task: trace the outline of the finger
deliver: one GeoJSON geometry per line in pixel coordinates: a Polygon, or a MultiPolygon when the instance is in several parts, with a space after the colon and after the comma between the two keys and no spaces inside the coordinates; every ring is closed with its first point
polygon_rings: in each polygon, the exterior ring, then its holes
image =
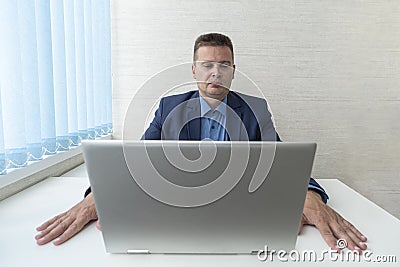
{"type": "Polygon", "coordinates": [[[316,225],[316,226],[320,232],[323,238],[328,245],[329,247],[338,252],[342,251],[341,250],[337,245],[336,239],[332,231],[326,222],[321,223],[317,224],[316,225]]]}
{"type": "Polygon", "coordinates": [[[353,225],[344,219],[342,219],[341,223],[339,223],[337,227],[335,225],[335,232],[338,232],[338,235],[342,234],[342,237],[337,237],[340,238],[345,238],[347,242],[348,246],[349,249],[358,251],[361,250],[365,250],[367,247],[367,245],[363,243],[361,237],[360,239],[361,233],[353,226],[354,227],[350,227],[353,225]]]}
{"type": "Polygon", "coordinates": [[[63,214],[60,214],[56,216],[49,220],[48,220],[41,225],[36,228],[37,231],[41,231],[45,229],[50,225],[54,223],[56,220],[65,215],[65,213],[61,213],[63,214]]]}
{"type": "Polygon", "coordinates": [[[302,217],[298,232],[298,235],[300,235],[304,227],[304,226],[307,222],[306,218],[304,214],[302,214],[302,217]]]}
{"type": "Polygon", "coordinates": [[[81,216],[80,216],[72,223],[71,223],[69,227],[60,235],[58,239],[53,242],[53,244],[58,246],[59,245],[65,242],[81,231],[84,226],[90,221],[87,217],[81,216]]]}
{"type": "Polygon", "coordinates": [[[39,234],[35,237],[35,239],[39,239],[48,234],[55,228],[60,225],[61,225],[64,227],[68,227],[69,224],[72,223],[72,219],[68,216],[69,217],[62,217],[58,216],[58,218],[50,225],[48,225],[46,229],[45,229],[39,234]]]}
{"type": "MultiPolygon", "coordinates": [[[[335,237],[339,240],[344,240],[347,248],[351,250],[360,251],[360,249],[361,248],[357,247],[356,243],[345,229],[337,224],[332,224],[331,226],[335,237]]],[[[344,248],[343,246],[342,248],[344,248]]]]}
{"type": "Polygon", "coordinates": [[[67,218],[67,219],[63,221],[55,227],[49,232],[48,232],[41,238],[37,240],[37,244],[39,245],[43,245],[53,240],[59,236],[66,231],[73,221],[71,218],[67,218]]]}
{"type": "Polygon", "coordinates": [[[361,253],[361,249],[358,245],[358,243],[362,241],[361,240],[357,238],[357,236],[352,232],[350,228],[347,227],[344,223],[342,224],[336,221],[335,221],[331,223],[331,228],[335,236],[339,239],[345,240],[346,247],[351,250],[359,254],[361,253]]]}
{"type": "Polygon", "coordinates": [[[100,232],[101,230],[101,226],[99,220],[97,220],[96,225],[97,228],[100,232]]]}
{"type": "Polygon", "coordinates": [[[304,224],[305,223],[301,222],[298,232],[298,234],[299,236],[302,232],[304,225],[304,224]]]}
{"type": "Polygon", "coordinates": [[[63,243],[68,240],[79,232],[83,227],[74,222],[74,223],[71,224],[69,228],[60,235],[53,243],[53,244],[57,246],[63,243]]]}
{"type": "Polygon", "coordinates": [[[36,240],[40,239],[44,236],[46,235],[53,230],[56,226],[62,222],[63,218],[59,215],[57,216],[51,220],[47,221],[49,222],[49,224],[46,224],[46,228],[45,228],[38,234],[35,237],[36,240]],[[51,222],[53,223],[50,224],[50,222],[51,222]]]}
{"type": "Polygon", "coordinates": [[[361,240],[361,244],[358,245],[363,246],[360,248],[364,249],[364,247],[367,248],[367,244],[362,243],[367,241],[367,239],[354,225],[347,221],[348,220],[343,219],[343,222],[357,237],[361,240]]]}

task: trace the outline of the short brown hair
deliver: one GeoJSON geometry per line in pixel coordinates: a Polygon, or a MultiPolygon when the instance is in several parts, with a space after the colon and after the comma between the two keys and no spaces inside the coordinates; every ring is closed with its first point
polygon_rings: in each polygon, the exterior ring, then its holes
{"type": "Polygon", "coordinates": [[[233,49],[233,45],[231,40],[228,36],[218,33],[208,33],[206,34],[200,35],[196,40],[194,46],[193,61],[197,60],[196,59],[196,53],[199,48],[203,46],[227,46],[231,50],[232,58],[232,62],[234,58],[233,49]]]}

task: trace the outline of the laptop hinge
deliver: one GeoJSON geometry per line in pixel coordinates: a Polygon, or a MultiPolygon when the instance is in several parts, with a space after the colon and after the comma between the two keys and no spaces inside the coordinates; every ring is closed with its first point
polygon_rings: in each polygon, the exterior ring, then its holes
{"type": "Polygon", "coordinates": [[[128,249],[127,252],[129,254],[150,254],[150,251],[145,249],[128,249]]]}

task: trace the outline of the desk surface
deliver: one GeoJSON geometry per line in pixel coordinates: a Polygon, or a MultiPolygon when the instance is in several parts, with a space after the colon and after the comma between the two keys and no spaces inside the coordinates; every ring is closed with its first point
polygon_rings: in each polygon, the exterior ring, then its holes
{"type": "MultiPolygon", "coordinates": [[[[88,185],[88,177],[52,177],[5,200],[0,203],[0,266],[53,266],[160,266],[215,266],[259,266],[263,264],[276,265],[283,264],[277,260],[262,262],[258,260],[257,256],[245,255],[120,255],[105,253],[101,232],[98,231],[93,223],[89,225],[79,234],[66,243],[57,247],[51,244],[43,246],[37,246],[34,239],[35,227],[57,214],[66,210],[82,198],[82,194],[88,185]]],[[[359,228],[369,238],[368,245],[373,254],[371,259],[378,255],[394,255],[397,259],[397,265],[400,260],[400,221],[344,184],[337,180],[318,180],[331,196],[329,204],[346,218],[359,228]]],[[[303,233],[298,237],[296,250],[300,251],[312,249],[319,253],[328,248],[318,232],[314,227],[308,226],[303,229],[303,233]]],[[[310,263],[294,263],[290,261],[284,265],[306,266],[310,263]]],[[[329,258],[324,260],[324,265],[338,263],[332,262],[329,258]]],[[[385,266],[397,266],[396,263],[386,263],[385,266]]],[[[371,266],[376,264],[370,263],[366,266],[371,266]]],[[[351,265],[355,263],[345,263],[351,265]]]]}

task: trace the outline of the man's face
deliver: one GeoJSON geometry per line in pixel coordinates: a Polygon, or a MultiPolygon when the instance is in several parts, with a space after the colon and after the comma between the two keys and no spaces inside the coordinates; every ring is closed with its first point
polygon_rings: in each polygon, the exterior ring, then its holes
{"type": "Polygon", "coordinates": [[[202,46],[197,51],[196,61],[193,63],[192,68],[193,77],[196,79],[200,95],[205,98],[211,98],[221,100],[229,93],[229,89],[231,85],[232,80],[234,77],[235,66],[233,63],[232,54],[228,46],[202,46]]]}

